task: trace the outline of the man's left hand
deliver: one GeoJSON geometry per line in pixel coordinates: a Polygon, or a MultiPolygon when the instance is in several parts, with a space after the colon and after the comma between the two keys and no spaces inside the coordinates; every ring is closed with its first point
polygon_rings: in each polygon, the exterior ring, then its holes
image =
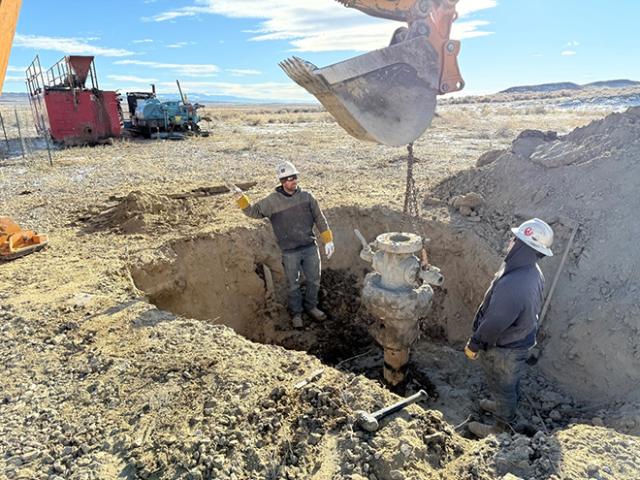
{"type": "Polygon", "coordinates": [[[330,259],[333,254],[335,250],[334,242],[332,241],[327,243],[326,243],[324,247],[325,249],[325,253],[327,257],[327,259],[330,259]]]}

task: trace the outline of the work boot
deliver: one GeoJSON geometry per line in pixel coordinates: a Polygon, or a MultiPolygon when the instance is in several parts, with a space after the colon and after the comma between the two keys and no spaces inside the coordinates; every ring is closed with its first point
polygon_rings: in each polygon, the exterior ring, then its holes
{"type": "Polygon", "coordinates": [[[292,318],[292,324],[294,328],[298,329],[303,327],[304,325],[301,313],[296,313],[292,318]]]}
{"type": "Polygon", "coordinates": [[[310,317],[316,321],[322,321],[326,319],[327,318],[325,313],[316,307],[310,309],[309,310],[308,308],[307,313],[310,317]]]}
{"type": "Polygon", "coordinates": [[[496,402],[492,400],[488,399],[481,399],[479,402],[479,407],[486,412],[493,413],[495,413],[497,408],[496,402]]]}
{"type": "Polygon", "coordinates": [[[489,425],[478,422],[470,422],[467,426],[469,431],[477,437],[480,438],[484,438],[490,435],[497,435],[504,432],[504,429],[496,425],[489,425]]]}

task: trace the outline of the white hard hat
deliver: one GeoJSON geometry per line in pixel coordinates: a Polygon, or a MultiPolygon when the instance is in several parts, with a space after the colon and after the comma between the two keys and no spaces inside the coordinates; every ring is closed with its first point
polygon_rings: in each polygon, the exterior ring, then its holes
{"type": "Polygon", "coordinates": [[[517,228],[512,228],[511,230],[514,235],[527,245],[537,251],[547,256],[553,256],[553,253],[550,248],[553,242],[554,237],[554,233],[551,227],[545,222],[537,218],[533,218],[524,222],[517,228]]]}
{"type": "Polygon", "coordinates": [[[278,165],[276,171],[278,180],[294,175],[298,175],[299,173],[296,168],[292,163],[288,161],[284,161],[278,165]]]}

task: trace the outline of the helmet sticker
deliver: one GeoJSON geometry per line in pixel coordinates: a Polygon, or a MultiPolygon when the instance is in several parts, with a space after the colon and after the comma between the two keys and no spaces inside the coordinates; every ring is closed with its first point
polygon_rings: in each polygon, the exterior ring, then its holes
{"type": "Polygon", "coordinates": [[[533,228],[529,227],[528,227],[526,228],[525,228],[524,232],[523,232],[525,236],[530,237],[528,236],[532,236],[533,232],[533,228]]]}

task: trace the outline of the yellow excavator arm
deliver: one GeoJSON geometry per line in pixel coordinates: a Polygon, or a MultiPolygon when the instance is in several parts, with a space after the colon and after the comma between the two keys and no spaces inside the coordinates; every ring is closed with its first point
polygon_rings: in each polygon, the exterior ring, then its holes
{"type": "Polygon", "coordinates": [[[0,94],[1,94],[10,56],[11,48],[16,28],[17,22],[22,0],[0,0],[0,94]]]}
{"type": "Polygon", "coordinates": [[[297,56],[286,60],[279,64],[292,79],[316,97],[348,133],[359,139],[394,146],[406,145],[417,139],[430,124],[435,112],[437,95],[458,91],[465,87],[457,64],[460,42],[450,39],[451,26],[457,17],[455,6],[459,0],[336,0],[343,5],[375,17],[404,22],[408,25],[396,29],[388,46],[321,69],[297,56]]]}

